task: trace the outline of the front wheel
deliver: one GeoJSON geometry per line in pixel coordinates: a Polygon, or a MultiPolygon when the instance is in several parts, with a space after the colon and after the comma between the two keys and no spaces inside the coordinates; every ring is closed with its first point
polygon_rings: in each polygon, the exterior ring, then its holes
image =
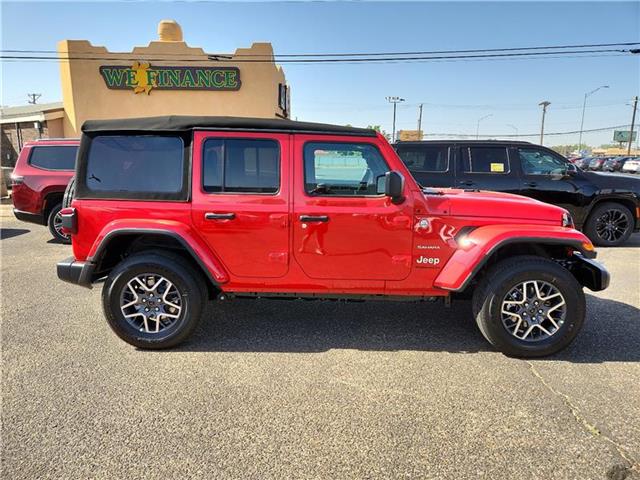
{"type": "Polygon", "coordinates": [[[613,202],[605,202],[595,207],[590,215],[584,227],[585,234],[591,239],[593,243],[599,246],[618,246],[624,243],[632,233],[634,224],[634,218],[632,212],[625,206],[621,204],[613,202]]]}
{"type": "Polygon", "coordinates": [[[583,324],[585,315],[585,298],[581,286],[570,272],[553,261],[545,258],[530,256],[520,256],[501,261],[488,271],[474,292],[473,309],[477,324],[484,337],[499,350],[509,356],[522,357],[540,357],[553,354],[565,348],[573,341],[583,324]]]}
{"type": "Polygon", "coordinates": [[[121,263],[111,272],[104,285],[102,293],[103,307],[109,325],[118,336],[126,342],[139,348],[152,349],[170,348],[186,340],[196,328],[202,313],[205,295],[196,273],[176,256],[153,253],[140,253],[129,257],[121,263]]]}

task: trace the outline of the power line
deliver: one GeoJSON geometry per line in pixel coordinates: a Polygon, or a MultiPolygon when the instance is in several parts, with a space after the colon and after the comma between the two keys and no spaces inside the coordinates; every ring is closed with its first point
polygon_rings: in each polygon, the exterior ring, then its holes
{"type": "MultiPolygon", "coordinates": [[[[236,57],[249,57],[253,58],[268,57],[268,59],[274,58],[335,57],[364,57],[387,56],[429,55],[452,54],[480,53],[485,52],[509,52],[524,51],[547,50],[601,48],[619,46],[618,47],[640,45],[640,42],[618,42],[616,43],[586,44],[568,45],[538,46],[497,48],[475,49],[446,50],[424,51],[380,52],[361,52],[321,53],[259,54],[243,54],[233,55],[236,57]]],[[[0,49],[2,53],[56,54],[60,52],[54,50],[34,50],[12,49],[0,49]]],[[[168,53],[162,55],[175,56],[194,56],[194,54],[188,53],[168,53]]],[[[90,55],[95,54],[95,51],[76,51],[75,54],[86,54],[90,55]]],[[[226,55],[213,55],[221,58],[226,55]]]]}
{"type": "MultiPolygon", "coordinates": [[[[291,65],[306,65],[310,64],[335,65],[360,65],[369,63],[382,64],[427,63],[466,62],[489,61],[511,61],[545,59],[566,59],[628,56],[629,50],[614,50],[619,53],[586,54],[590,52],[581,52],[577,55],[568,55],[572,52],[550,52],[546,55],[541,53],[534,56],[525,58],[512,55],[505,58],[496,58],[492,56],[483,57],[479,56],[465,57],[426,57],[416,60],[398,58],[393,60],[373,59],[367,61],[347,59],[334,62],[328,61],[315,61],[307,60],[296,62],[292,61],[279,63],[287,63],[291,65]]],[[[207,59],[184,59],[150,58],[142,55],[133,57],[68,57],[64,58],[50,57],[42,57],[0,56],[3,63],[56,62],[65,62],[73,60],[86,61],[138,61],[142,59],[151,62],[165,62],[178,61],[182,63],[194,63],[203,64],[207,59]]],[[[229,64],[252,62],[253,61],[233,60],[229,59],[225,62],[210,57],[210,61],[229,64]]],[[[273,63],[266,60],[253,63],[273,63]]]]}
{"type": "MultiPolygon", "coordinates": [[[[489,138],[503,138],[526,137],[539,137],[540,132],[525,134],[481,134],[480,137],[489,138]]],[[[473,134],[443,133],[426,133],[422,136],[430,137],[443,136],[461,138],[474,137],[477,135],[473,134]]],[[[605,131],[629,127],[631,125],[627,124],[628,125],[621,125],[585,130],[583,130],[583,133],[587,133],[605,131]]],[[[579,129],[574,131],[560,132],[545,132],[544,136],[555,136],[570,135],[580,133],[579,129]]]]}

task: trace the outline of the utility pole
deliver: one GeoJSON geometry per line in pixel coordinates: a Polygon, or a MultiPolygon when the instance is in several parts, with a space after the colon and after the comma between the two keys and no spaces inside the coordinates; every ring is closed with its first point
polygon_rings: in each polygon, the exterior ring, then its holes
{"type": "Polygon", "coordinates": [[[538,104],[543,107],[542,114],[541,128],[540,141],[540,145],[543,145],[544,133],[544,125],[547,107],[552,103],[548,101],[544,101],[538,104]]]}
{"type": "Polygon", "coordinates": [[[635,125],[636,112],[638,101],[638,96],[634,97],[633,109],[631,125],[630,133],[628,143],[627,151],[627,155],[631,155],[631,150],[635,125]]]}
{"type": "Polygon", "coordinates": [[[608,85],[604,85],[584,94],[584,99],[583,104],[581,124],[580,129],[580,133],[578,147],[578,151],[581,151],[582,147],[582,137],[583,133],[584,121],[586,105],[587,98],[599,90],[605,88],[609,88],[609,86],[608,85]]]}
{"type": "Polygon", "coordinates": [[[406,100],[402,98],[397,96],[387,96],[386,99],[388,102],[393,104],[393,112],[392,143],[395,143],[396,121],[396,108],[398,103],[403,102],[406,100]]]}
{"type": "Polygon", "coordinates": [[[417,129],[419,137],[420,137],[419,140],[422,140],[421,129],[422,121],[423,103],[419,104],[419,109],[418,120],[417,129]]]}
{"type": "Polygon", "coordinates": [[[26,95],[29,97],[28,103],[31,104],[36,104],[38,99],[41,97],[41,94],[37,93],[30,93],[26,95]]]}
{"type": "Polygon", "coordinates": [[[481,121],[492,116],[492,114],[489,114],[482,117],[477,120],[476,139],[479,139],[479,129],[481,121]]]}

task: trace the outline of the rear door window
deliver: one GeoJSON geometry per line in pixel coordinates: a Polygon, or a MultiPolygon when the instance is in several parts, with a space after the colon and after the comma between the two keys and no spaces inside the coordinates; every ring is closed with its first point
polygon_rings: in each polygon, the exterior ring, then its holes
{"type": "Polygon", "coordinates": [[[76,155],[78,147],[73,145],[65,146],[59,146],[40,146],[32,147],[29,159],[29,164],[35,167],[48,170],[74,171],[76,155]]]}
{"type": "Polygon", "coordinates": [[[152,198],[157,193],[163,199],[166,195],[177,194],[183,190],[184,175],[185,150],[182,138],[175,136],[132,136],[105,135],[94,137],[91,141],[87,157],[85,180],[87,190],[91,192],[108,192],[117,198],[124,194],[124,199],[130,194],[140,194],[146,198],[152,198]]]}
{"type": "Polygon", "coordinates": [[[462,172],[469,173],[479,173],[494,174],[498,175],[503,174],[508,174],[510,170],[508,155],[505,147],[482,146],[476,147],[473,146],[461,148],[461,162],[462,172]]]}
{"type": "Polygon", "coordinates": [[[206,140],[204,144],[203,163],[203,191],[210,193],[253,193],[274,194],[278,192],[280,184],[280,151],[278,142],[273,140],[253,139],[218,139],[212,138],[206,140]]]}

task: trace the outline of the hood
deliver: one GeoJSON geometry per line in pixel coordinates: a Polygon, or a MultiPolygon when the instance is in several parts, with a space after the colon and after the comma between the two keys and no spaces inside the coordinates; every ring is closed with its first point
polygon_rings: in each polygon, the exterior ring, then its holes
{"type": "Polygon", "coordinates": [[[640,196],[640,178],[632,178],[628,176],[612,173],[613,174],[582,171],[582,175],[599,188],[601,193],[628,193],[630,192],[640,196]]]}
{"type": "Polygon", "coordinates": [[[440,199],[447,203],[447,209],[450,215],[455,216],[503,218],[507,219],[532,221],[538,223],[562,223],[562,217],[566,210],[562,208],[518,195],[486,191],[474,191],[455,189],[442,189],[440,199]]]}

